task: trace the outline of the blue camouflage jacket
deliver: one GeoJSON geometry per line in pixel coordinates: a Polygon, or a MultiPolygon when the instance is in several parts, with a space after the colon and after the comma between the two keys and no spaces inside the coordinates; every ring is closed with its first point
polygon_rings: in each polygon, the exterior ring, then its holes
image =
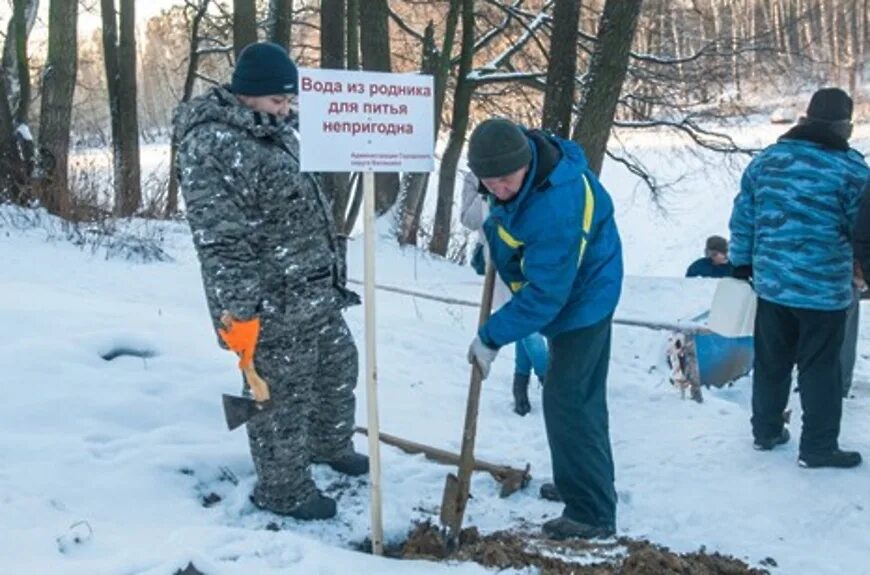
{"type": "Polygon", "coordinates": [[[513,297],[478,330],[481,340],[492,347],[500,347],[537,331],[549,336],[595,324],[613,313],[619,299],[623,274],[621,242],[614,219],[613,203],[609,195],[590,170],[581,148],[573,142],[536,132],[529,132],[533,158],[524,186],[511,201],[503,203],[490,198],[490,215],[483,225],[493,262],[500,276],[513,292],[513,297]]]}
{"type": "Polygon", "coordinates": [[[827,137],[808,126],[797,126],[753,159],[742,175],[741,190],[735,199],[730,224],[730,259],[733,266],[752,265],[754,288],[759,297],[778,304],[798,308],[822,310],[838,310],[847,308],[852,300],[853,254],[851,239],[862,191],[870,176],[870,171],[862,155],[849,147],[844,139],[827,137]]]}

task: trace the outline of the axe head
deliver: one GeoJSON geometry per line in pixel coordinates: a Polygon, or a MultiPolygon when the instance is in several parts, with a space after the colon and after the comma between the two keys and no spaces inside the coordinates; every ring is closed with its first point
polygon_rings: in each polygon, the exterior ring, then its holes
{"type": "Polygon", "coordinates": [[[254,400],[254,399],[223,394],[222,398],[223,402],[224,413],[229,431],[232,430],[248,422],[252,418],[269,410],[273,407],[272,401],[268,400],[261,403],[254,400]]]}

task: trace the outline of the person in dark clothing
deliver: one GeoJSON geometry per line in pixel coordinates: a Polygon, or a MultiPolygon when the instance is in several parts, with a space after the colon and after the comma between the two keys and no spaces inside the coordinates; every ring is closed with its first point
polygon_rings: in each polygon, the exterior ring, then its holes
{"type": "Polygon", "coordinates": [[[870,183],[863,190],[858,214],[853,233],[853,237],[854,255],[856,262],[860,268],[864,279],[870,278],[870,244],[870,183]]]}
{"type": "Polygon", "coordinates": [[[728,259],[728,243],[726,239],[720,236],[713,235],[707,238],[705,248],[705,256],[693,262],[688,268],[686,272],[686,277],[708,277],[715,278],[730,277],[734,269],[728,259]]]}
{"type": "Polygon", "coordinates": [[[336,515],[336,500],[319,491],[311,472],[311,464],[322,463],[353,477],[369,473],[369,459],[353,447],[358,351],[341,311],[360,300],[346,286],[346,246],[338,234],[329,204],[317,178],[299,170],[299,139],[287,121],[298,86],[298,69],[283,47],[265,42],[247,45],[238,57],[230,86],[218,86],[178,107],[174,117],[174,139],[179,143],[176,167],[194,243],[201,267],[204,290],[213,325],[225,347],[241,355],[240,368],[256,367],[268,383],[273,408],[248,422],[247,431],[257,480],[250,499],[257,508],[303,520],[327,519],[336,515]]]}
{"type": "Polygon", "coordinates": [[[818,90],[811,98],[805,118],[754,159],[743,174],[730,222],[731,234],[730,255],[736,278],[751,279],[758,298],[754,337],[755,348],[752,407],[752,425],[755,449],[769,450],[790,440],[783,416],[789,397],[793,366],[798,365],[798,381],[803,412],[803,426],[799,449],[799,465],[806,467],[855,467],[861,463],[860,453],[841,450],[838,443],[842,410],[842,366],[840,360],[846,321],[846,311],[853,300],[853,260],[851,231],[858,211],[860,197],[870,178],[870,171],[862,155],[850,148],[852,99],[837,87],[818,90]]]}
{"type": "Polygon", "coordinates": [[[555,487],[565,504],[562,516],[544,523],[543,532],[553,539],[606,537],[615,533],[616,495],[606,399],[606,382],[610,353],[612,316],[620,295],[623,272],[621,243],[615,222],[612,199],[591,170],[578,144],[538,131],[526,131],[508,120],[495,118],[481,123],[469,137],[469,168],[481,180],[491,209],[483,225],[490,254],[499,275],[514,294],[480,329],[469,347],[468,358],[486,376],[500,348],[538,331],[548,339],[551,354],[543,391],[544,418],[552,458],[555,487]]]}

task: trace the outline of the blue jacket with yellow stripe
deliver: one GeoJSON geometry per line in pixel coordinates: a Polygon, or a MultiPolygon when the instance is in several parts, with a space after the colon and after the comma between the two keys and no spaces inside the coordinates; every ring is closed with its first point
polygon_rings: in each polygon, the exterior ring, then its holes
{"type": "Polygon", "coordinates": [[[613,204],[609,195],[589,168],[581,147],[571,141],[535,131],[527,133],[533,153],[531,165],[522,188],[512,200],[503,203],[490,196],[490,215],[483,225],[492,258],[499,275],[511,289],[514,296],[479,329],[479,336],[484,343],[494,348],[516,341],[534,332],[541,332],[548,337],[595,324],[613,313],[619,299],[623,274],[621,242],[615,222],[613,204]]]}

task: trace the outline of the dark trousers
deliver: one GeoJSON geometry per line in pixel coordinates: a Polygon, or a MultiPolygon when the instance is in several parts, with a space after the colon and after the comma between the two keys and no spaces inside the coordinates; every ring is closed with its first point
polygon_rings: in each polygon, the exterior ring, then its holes
{"type": "Polygon", "coordinates": [[[610,355],[611,321],[609,317],[597,324],[557,335],[549,340],[551,356],[543,391],[543,405],[545,422],[552,461],[554,481],[565,503],[564,516],[590,525],[615,527],[616,492],[614,486],[614,469],[610,443],[606,391],[606,382],[610,355]]]}
{"type": "Polygon", "coordinates": [[[271,410],[253,418],[247,425],[250,447],[258,478],[252,498],[258,507],[278,513],[288,513],[311,496],[317,490],[310,472],[310,463],[327,461],[352,451],[355,403],[354,389],[358,375],[357,350],[350,331],[339,312],[281,329],[277,335],[268,332],[257,347],[255,364],[263,378],[269,383],[273,406],[271,410]]]}
{"type": "Polygon", "coordinates": [[[800,450],[802,454],[829,452],[837,448],[842,408],[842,381],[840,355],[844,339],[846,310],[824,311],[793,308],[773,303],[759,298],[755,326],[755,350],[752,405],[753,409],[752,424],[754,437],[761,439],[777,436],[783,427],[783,413],[787,406],[791,386],[793,366],[798,366],[798,383],[803,414],[800,450]]]}
{"type": "Polygon", "coordinates": [[[841,353],[842,385],[842,394],[844,398],[848,397],[852,386],[854,370],[857,357],[857,347],[859,334],[860,320],[860,293],[856,288],[853,302],[846,311],[845,332],[844,341],[841,353]]]}

